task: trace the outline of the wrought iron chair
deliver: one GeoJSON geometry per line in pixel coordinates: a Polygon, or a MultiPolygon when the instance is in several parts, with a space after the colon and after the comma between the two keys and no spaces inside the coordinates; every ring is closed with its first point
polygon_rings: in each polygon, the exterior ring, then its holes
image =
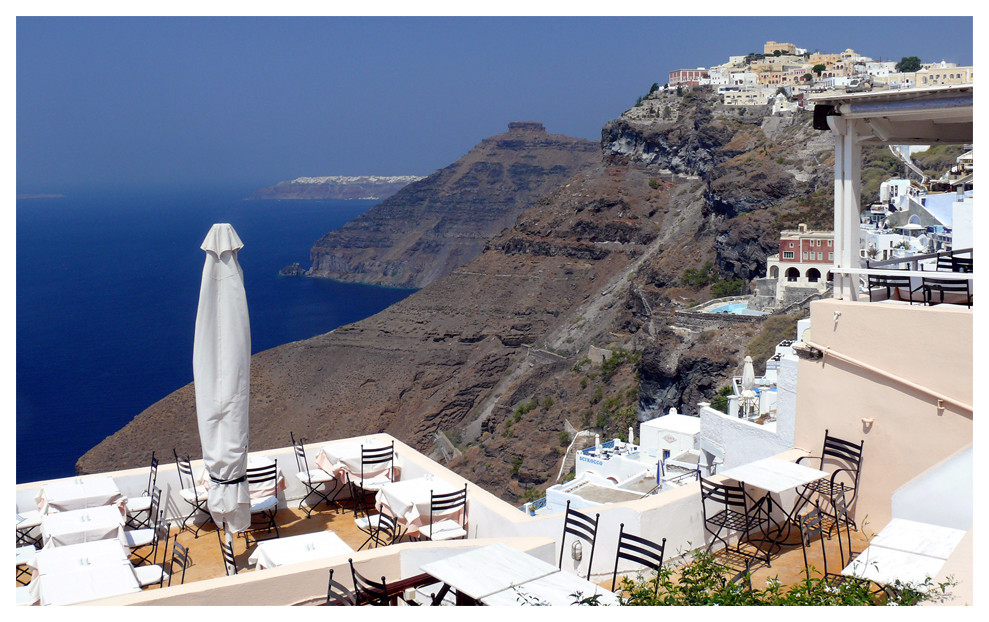
{"type": "Polygon", "coordinates": [[[237,575],[237,565],[232,543],[228,544],[224,541],[220,528],[216,530],[216,531],[227,576],[237,575]]]}
{"type": "Polygon", "coordinates": [[[40,531],[41,519],[40,511],[36,510],[28,510],[16,512],[16,546],[29,545],[39,549],[43,548],[43,535],[40,531]]]}
{"type": "MultiPolygon", "coordinates": [[[[641,564],[654,571],[658,572],[662,565],[665,550],[666,538],[662,538],[662,543],[658,544],[647,539],[624,532],[624,523],[621,523],[616,554],[611,591],[614,592],[616,588],[619,560],[624,559],[641,564]]],[[[655,594],[658,595],[659,583],[657,578],[655,594]]]]}
{"type": "Polygon", "coordinates": [[[366,498],[359,491],[356,485],[351,483],[353,489],[355,525],[368,536],[357,550],[361,550],[373,542],[375,546],[384,546],[398,542],[404,535],[402,527],[396,518],[384,513],[371,514],[366,498]]]}
{"type": "Polygon", "coordinates": [[[595,514],[593,520],[586,514],[570,508],[571,501],[567,500],[566,509],[560,547],[560,555],[558,563],[558,567],[562,569],[562,561],[566,543],[566,537],[568,533],[574,536],[579,540],[584,540],[590,544],[590,552],[588,563],[587,581],[589,580],[592,565],[600,514],[595,514]]]}
{"type": "Polygon", "coordinates": [[[347,587],[333,579],[334,570],[330,568],[325,605],[331,606],[353,606],[357,604],[357,600],[355,596],[347,587]]]}
{"type": "Polygon", "coordinates": [[[348,481],[352,482],[364,493],[378,491],[382,485],[394,481],[394,441],[388,446],[367,448],[361,445],[361,468],[360,479],[354,483],[348,472],[348,481]]]}
{"type": "MultiPolygon", "coordinates": [[[[164,523],[164,510],[159,510],[161,490],[156,488],[152,509],[155,519],[151,528],[144,528],[124,531],[122,539],[124,546],[130,549],[130,555],[138,560],[133,564],[137,566],[149,563],[154,564],[156,560],[158,543],[161,532],[160,525],[164,523]],[[148,547],[152,547],[144,556],[136,551],[148,547]]],[[[168,536],[167,524],[165,530],[166,540],[168,536]]]]}
{"type": "MultiPolygon", "coordinates": [[[[164,565],[167,558],[167,552],[170,529],[164,519],[164,512],[162,511],[156,523],[156,536],[151,557],[152,564],[135,566],[134,571],[142,588],[156,583],[161,587],[166,578],[170,579],[169,573],[164,570],[164,565]],[[157,551],[160,544],[162,552],[162,565],[156,565],[157,551]]],[[[178,548],[185,548],[176,541],[173,547],[173,566],[175,562],[175,553],[178,548]]]]}
{"type": "Polygon", "coordinates": [[[179,585],[184,584],[186,570],[191,564],[191,558],[187,548],[177,542],[173,545],[173,552],[171,566],[171,571],[168,578],[168,584],[170,587],[173,578],[176,574],[176,566],[181,570],[179,585]]]}
{"type": "Polygon", "coordinates": [[[34,546],[29,544],[29,545],[20,546],[16,548],[16,582],[20,585],[27,585],[32,580],[32,568],[35,564],[37,550],[34,546]]]}
{"type": "MultiPolygon", "coordinates": [[[[276,493],[262,498],[251,500],[251,527],[241,532],[245,539],[245,543],[249,545],[252,534],[262,531],[275,531],[275,537],[280,537],[276,519],[278,500],[276,493]],[[260,522],[255,521],[255,517],[259,517],[260,522]]],[[[263,486],[267,489],[277,490],[277,481],[278,477],[277,460],[270,465],[245,469],[248,485],[263,486]]],[[[254,536],[254,542],[259,541],[254,536]]]]}
{"type": "Polygon", "coordinates": [[[973,257],[962,257],[953,255],[951,258],[951,270],[955,272],[973,273],[974,264],[973,257]]]}
{"type": "Polygon", "coordinates": [[[306,500],[314,495],[328,505],[333,505],[336,495],[342,487],[337,485],[337,480],[335,476],[319,468],[310,468],[307,461],[303,439],[296,440],[293,433],[289,433],[293,444],[295,457],[298,469],[296,475],[307,491],[306,495],[300,500],[299,509],[306,511],[306,517],[310,518],[319,501],[310,507],[305,506],[306,500]],[[334,488],[324,491],[323,487],[332,482],[334,488]],[[331,500],[330,494],[334,495],[331,500]]]}
{"type": "MultiPolygon", "coordinates": [[[[828,569],[827,550],[825,540],[825,520],[829,516],[816,505],[814,509],[802,516],[798,516],[797,521],[800,525],[802,550],[804,559],[806,576],[810,578],[811,568],[808,556],[808,551],[811,547],[811,542],[816,536],[821,544],[821,552],[823,563],[822,578],[826,585],[835,586],[851,582],[867,585],[871,584],[869,580],[844,575],[839,572],[833,572],[828,569]]],[[[841,568],[846,567],[845,554],[839,528],[837,541],[842,564],[841,568]]],[[[851,563],[853,556],[849,539],[848,558],[847,563],[851,563]]],[[[881,587],[875,592],[884,591],[881,587]]]]}
{"type": "Polygon", "coordinates": [[[911,305],[914,303],[914,293],[920,290],[920,287],[911,289],[911,280],[909,276],[876,275],[868,274],[868,283],[870,302],[874,302],[874,289],[884,289],[886,293],[886,300],[892,300],[899,299],[899,290],[906,289],[909,293],[908,298],[911,305]]]}
{"type": "Polygon", "coordinates": [[[442,541],[467,537],[466,525],[467,505],[467,483],[463,489],[450,493],[435,494],[431,491],[430,515],[429,523],[420,530],[420,536],[433,541],[442,541]],[[456,517],[437,520],[433,517],[454,515],[459,516],[459,521],[456,517]]]}
{"type": "Polygon", "coordinates": [[[183,519],[181,527],[185,530],[190,519],[198,512],[204,512],[207,518],[201,525],[197,525],[194,531],[194,537],[198,538],[199,532],[207,522],[214,522],[207,508],[207,488],[196,485],[191,465],[191,461],[189,457],[180,458],[173,447],[173,452],[178,474],[180,489],[180,495],[192,508],[189,514],[183,519]]]}
{"type": "Polygon", "coordinates": [[[157,474],[159,461],[154,451],[152,453],[148,484],[147,488],[142,496],[127,499],[126,504],[127,517],[126,522],[127,526],[134,529],[148,528],[152,527],[152,522],[154,518],[154,513],[151,509],[152,499],[152,494],[156,487],[157,474]]]}
{"type": "MultiPolygon", "coordinates": [[[[723,531],[733,531],[740,532],[735,550],[742,556],[741,543],[747,538],[751,541],[753,531],[762,530],[762,542],[767,541],[766,533],[770,520],[767,497],[763,497],[753,503],[740,485],[720,484],[701,478],[700,480],[704,529],[714,537],[706,549],[710,551],[717,540],[724,544],[726,553],[730,549],[727,539],[721,535],[723,531]],[[708,510],[709,502],[715,506],[708,510]]],[[[766,561],[769,566],[771,550],[766,550],[766,561]]]]}
{"type": "Polygon", "coordinates": [[[946,296],[952,296],[958,300],[957,304],[966,304],[968,308],[972,308],[972,295],[968,280],[960,280],[942,279],[922,277],[922,286],[925,304],[929,306],[939,304],[955,304],[947,300],[946,296]],[[935,300],[935,294],[937,294],[937,300],[935,300]]]}
{"type": "Polygon", "coordinates": [[[355,570],[352,558],[349,561],[357,603],[360,605],[365,605],[388,606],[390,601],[389,590],[385,577],[382,576],[380,582],[366,577],[355,570]]]}
{"type": "Polygon", "coordinates": [[[939,253],[937,257],[936,267],[936,271],[947,272],[953,271],[953,259],[950,251],[945,253],[939,253]]]}
{"type": "MultiPolygon", "coordinates": [[[[816,480],[806,485],[800,492],[796,505],[798,509],[808,502],[815,492],[828,501],[830,508],[834,509],[834,500],[838,492],[852,493],[846,507],[852,505],[856,499],[860,475],[860,468],[864,446],[864,440],[857,444],[830,435],[827,428],[821,456],[804,456],[796,460],[797,465],[805,460],[818,460],[818,470],[827,471],[825,465],[837,465],[830,476],[816,480]]],[[[852,525],[857,530],[854,520],[850,520],[852,525]]]]}

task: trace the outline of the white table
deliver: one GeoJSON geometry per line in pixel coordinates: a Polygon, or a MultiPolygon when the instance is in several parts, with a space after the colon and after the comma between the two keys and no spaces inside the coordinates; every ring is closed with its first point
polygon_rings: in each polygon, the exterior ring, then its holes
{"type": "Polygon", "coordinates": [[[620,605],[618,597],[610,591],[581,577],[566,572],[557,572],[493,594],[480,599],[483,604],[493,606],[543,605],[558,606],[572,606],[576,600],[573,594],[580,593],[579,599],[583,599],[597,595],[599,605],[620,605]]]}
{"type": "Polygon", "coordinates": [[[744,484],[777,494],[793,489],[830,475],[823,471],[773,457],[768,457],[720,472],[719,474],[744,484]]]}
{"type": "Polygon", "coordinates": [[[42,605],[66,605],[130,593],[135,593],[141,590],[132,565],[128,562],[80,565],[62,570],[40,575],[31,584],[32,593],[39,598],[42,605]]]}
{"type": "Polygon", "coordinates": [[[249,564],[257,564],[257,569],[271,568],[293,563],[325,558],[351,553],[355,551],[335,533],[331,531],[324,531],[308,534],[267,540],[258,544],[255,550],[249,557],[249,564]]]}
{"type": "Polygon", "coordinates": [[[60,512],[43,516],[41,527],[45,547],[61,546],[112,538],[119,538],[123,536],[124,516],[116,506],[101,506],[93,508],[60,512]]]}
{"type": "MultiPolygon", "coordinates": [[[[339,477],[349,472],[352,476],[359,478],[361,473],[362,449],[380,449],[392,446],[375,439],[358,439],[328,444],[320,448],[316,455],[315,462],[317,466],[327,472],[339,477]]],[[[365,469],[364,474],[366,478],[387,471],[387,463],[381,463],[376,471],[365,469]]],[[[398,463],[393,459],[393,466],[398,463]]]]}
{"type": "MultiPolygon", "coordinates": [[[[383,484],[376,495],[375,504],[378,511],[387,513],[403,522],[410,534],[416,534],[430,519],[431,494],[445,494],[455,492],[461,489],[443,480],[431,475],[383,484]]],[[[441,516],[447,517],[449,513],[441,516]]]]}
{"type": "Polygon", "coordinates": [[[64,511],[97,507],[107,505],[122,505],[126,500],[111,476],[93,476],[84,478],[75,478],[47,483],[40,490],[35,498],[41,513],[46,514],[64,511]]]}
{"type": "Polygon", "coordinates": [[[43,549],[37,552],[34,566],[39,575],[56,573],[79,566],[87,565],[120,564],[129,562],[128,553],[120,539],[115,538],[43,549]]]}
{"type": "Polygon", "coordinates": [[[962,530],[902,519],[893,519],[870,543],[866,549],[842,571],[843,575],[867,579],[883,585],[891,584],[898,580],[902,583],[921,584],[928,578],[934,578],[966,533],[962,530]]]}
{"type": "MultiPolygon", "coordinates": [[[[280,466],[276,472],[276,476],[275,484],[249,484],[249,492],[252,502],[260,500],[271,496],[277,496],[278,491],[284,491],[287,487],[287,483],[282,472],[280,466]]],[[[274,465],[275,461],[271,458],[264,456],[249,456],[247,462],[247,468],[254,469],[274,465]]],[[[199,479],[199,485],[208,490],[212,481],[204,468],[199,479]]]]}
{"type": "Polygon", "coordinates": [[[533,556],[517,550],[501,543],[497,543],[422,565],[421,570],[462,594],[477,600],[481,600],[489,596],[558,572],[558,568],[533,556]]]}

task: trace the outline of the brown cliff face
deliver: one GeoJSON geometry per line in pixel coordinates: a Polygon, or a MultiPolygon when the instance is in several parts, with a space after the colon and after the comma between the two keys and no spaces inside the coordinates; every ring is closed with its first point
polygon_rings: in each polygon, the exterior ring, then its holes
{"type": "MultiPolygon", "coordinates": [[[[708,400],[739,369],[747,344],[759,333],[758,323],[695,328],[679,324],[675,311],[711,297],[709,286],[687,288],[679,282],[684,270],[711,261],[724,279],[758,271],[780,227],[826,210],[827,174],[808,163],[816,159],[826,163],[830,145],[812,147],[809,119],[797,119],[771,137],[757,124],[714,118],[718,131],[703,128],[708,116],[683,107],[679,114],[701,130],[703,141],[687,132],[664,132],[664,140],[651,143],[657,162],[696,163],[681,176],[636,160],[636,147],[602,163],[572,178],[519,215],[513,227],[493,237],[473,260],[377,315],[317,337],[261,352],[252,358],[251,449],[288,446],[290,432],[318,441],[386,431],[428,454],[433,450],[435,435],[441,431],[463,452],[447,465],[505,499],[516,503],[557,482],[567,426],[624,435],[640,407],[695,413],[697,401],[708,400]],[[589,345],[624,351],[607,370],[582,363],[589,345]],[[762,176],[790,176],[785,185],[762,176]]],[[[143,465],[151,449],[200,455],[192,384],[159,401],[80,459],[76,469],[84,473],[143,465]]],[[[607,129],[604,138],[626,147],[654,129],[629,126],[607,129]]],[[[708,105],[700,96],[685,105],[708,105]]]]}
{"type": "Polygon", "coordinates": [[[477,256],[490,238],[512,224],[519,213],[537,198],[551,191],[580,170],[600,159],[597,142],[547,133],[541,123],[513,122],[507,132],[483,140],[458,161],[405,188],[339,229],[323,236],[312,247],[310,276],[396,287],[420,288],[447,274],[477,256]]]}

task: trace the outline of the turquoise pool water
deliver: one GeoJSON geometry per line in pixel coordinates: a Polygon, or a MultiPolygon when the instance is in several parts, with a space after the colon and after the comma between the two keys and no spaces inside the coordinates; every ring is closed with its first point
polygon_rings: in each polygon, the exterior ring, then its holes
{"type": "Polygon", "coordinates": [[[764,312],[748,309],[746,301],[739,303],[734,303],[718,306],[707,311],[710,313],[729,313],[739,315],[761,316],[766,314],[764,312]]]}

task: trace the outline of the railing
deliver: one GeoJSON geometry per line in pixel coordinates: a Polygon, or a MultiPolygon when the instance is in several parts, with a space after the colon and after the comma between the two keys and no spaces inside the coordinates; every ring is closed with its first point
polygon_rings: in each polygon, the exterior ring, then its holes
{"type": "Polygon", "coordinates": [[[516,508],[523,512],[527,512],[527,507],[533,511],[537,511],[546,507],[547,503],[547,497],[545,496],[536,500],[522,505],[516,508]]]}
{"type": "MultiPolygon", "coordinates": [[[[866,260],[866,265],[869,270],[886,266],[891,266],[906,263],[910,263],[910,270],[919,271],[924,271],[922,266],[918,265],[920,261],[928,259],[952,258],[964,255],[968,255],[968,260],[972,258],[973,248],[964,249],[925,254],[913,255],[906,257],[899,257],[881,261],[866,260]]],[[[942,274],[948,271],[940,270],[942,274]]],[[[903,272],[898,272],[895,274],[900,274],[903,272]]]]}
{"type": "Polygon", "coordinates": [[[615,439],[611,439],[611,440],[601,443],[600,446],[594,445],[585,448],[580,450],[581,453],[586,454],[590,454],[597,450],[599,446],[602,449],[614,449],[615,439]]]}

